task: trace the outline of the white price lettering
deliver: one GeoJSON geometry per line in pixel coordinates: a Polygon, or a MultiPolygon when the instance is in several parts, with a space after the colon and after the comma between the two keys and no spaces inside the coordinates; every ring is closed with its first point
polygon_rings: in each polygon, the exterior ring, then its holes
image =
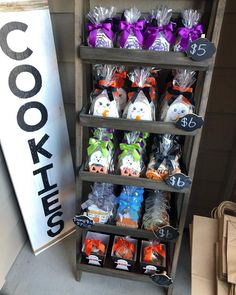
{"type": "Polygon", "coordinates": [[[188,119],[187,118],[183,118],[181,121],[182,128],[183,127],[189,126],[187,127],[191,128],[195,128],[197,124],[193,119],[192,116],[188,122],[188,119]]]}
{"type": "Polygon", "coordinates": [[[192,43],[190,52],[193,56],[195,53],[199,56],[204,56],[206,53],[207,52],[205,48],[206,48],[207,44],[201,44],[198,46],[197,44],[193,44],[192,43]]]}
{"type": "Polygon", "coordinates": [[[181,188],[185,186],[185,182],[181,180],[181,179],[180,177],[176,178],[177,177],[173,176],[170,178],[170,183],[172,186],[176,186],[181,187],[181,188]]]}
{"type": "Polygon", "coordinates": [[[169,231],[171,230],[160,229],[159,232],[159,237],[161,238],[165,238],[169,240],[173,238],[173,234],[169,231]]]}

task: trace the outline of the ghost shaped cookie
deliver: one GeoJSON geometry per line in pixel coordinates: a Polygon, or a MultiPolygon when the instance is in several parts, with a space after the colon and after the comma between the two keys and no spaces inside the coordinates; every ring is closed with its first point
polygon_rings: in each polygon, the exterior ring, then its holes
{"type": "Polygon", "coordinates": [[[182,100],[182,96],[179,96],[168,108],[167,106],[166,113],[164,119],[165,122],[175,122],[182,118],[188,114],[192,113],[192,107],[191,103],[183,99],[182,100]]]}
{"type": "Polygon", "coordinates": [[[118,118],[119,116],[119,115],[116,102],[114,101],[116,100],[110,101],[108,97],[104,92],[96,97],[93,103],[92,111],[92,115],[104,117],[111,117],[118,118]]]}
{"type": "Polygon", "coordinates": [[[96,151],[92,153],[89,159],[88,167],[90,172],[101,173],[107,174],[108,172],[109,165],[110,159],[109,155],[106,157],[104,157],[101,151],[102,150],[96,150],[96,151]]]}

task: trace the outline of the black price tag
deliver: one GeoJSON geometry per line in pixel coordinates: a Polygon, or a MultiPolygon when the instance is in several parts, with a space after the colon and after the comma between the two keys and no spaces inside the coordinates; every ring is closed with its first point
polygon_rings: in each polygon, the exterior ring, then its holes
{"type": "Polygon", "coordinates": [[[190,43],[186,51],[188,57],[189,57],[196,61],[202,61],[204,60],[212,57],[216,51],[216,47],[215,47],[214,43],[210,42],[208,39],[204,38],[200,38],[196,40],[191,42],[190,43]]]}
{"type": "Polygon", "coordinates": [[[154,231],[157,238],[161,239],[162,240],[168,241],[175,240],[179,235],[179,233],[177,229],[171,226],[166,226],[162,227],[154,231]]]}
{"type": "Polygon", "coordinates": [[[203,117],[198,116],[195,114],[189,114],[179,119],[176,123],[176,127],[185,131],[190,132],[195,130],[201,128],[204,122],[202,118],[203,117]]]}
{"type": "Polygon", "coordinates": [[[166,180],[167,185],[168,185],[175,188],[176,189],[181,189],[186,188],[190,186],[192,182],[191,178],[182,173],[177,173],[173,175],[170,175],[166,180]]]}
{"type": "Polygon", "coordinates": [[[73,222],[78,226],[81,228],[91,228],[94,224],[93,220],[88,217],[84,215],[77,215],[73,218],[73,222]]]}
{"type": "Polygon", "coordinates": [[[153,282],[160,286],[167,286],[167,287],[171,285],[173,282],[171,278],[169,276],[164,273],[162,274],[155,274],[151,275],[151,278],[153,282]]]}

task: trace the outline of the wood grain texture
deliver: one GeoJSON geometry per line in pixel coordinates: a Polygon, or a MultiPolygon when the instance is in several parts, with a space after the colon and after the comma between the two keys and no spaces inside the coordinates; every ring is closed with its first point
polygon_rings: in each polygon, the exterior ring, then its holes
{"type": "Polygon", "coordinates": [[[46,0],[35,0],[33,1],[24,0],[20,1],[10,1],[12,2],[6,1],[1,1],[0,6],[0,11],[23,11],[32,10],[43,9],[47,9],[48,7],[48,1],[46,0]]]}
{"type": "Polygon", "coordinates": [[[179,68],[190,68],[194,70],[204,71],[207,70],[211,63],[211,59],[201,62],[197,62],[190,59],[183,53],[179,52],[162,52],[143,50],[135,50],[115,48],[93,48],[86,46],[80,46],[78,54],[80,59],[81,59],[85,62],[97,64],[96,63],[120,64],[129,65],[147,65],[152,66],[156,65],[159,68],[168,69],[179,68]]]}
{"type": "Polygon", "coordinates": [[[58,67],[59,65],[60,83],[61,81],[62,92],[64,103],[70,103],[75,104],[75,66],[73,62],[59,62],[58,67]]]}
{"type": "Polygon", "coordinates": [[[208,150],[200,150],[199,154],[199,158],[196,166],[195,177],[198,179],[209,181],[222,181],[228,168],[228,158],[230,154],[229,152],[216,151],[208,150]]]}
{"type": "Polygon", "coordinates": [[[57,13],[74,13],[74,0],[49,0],[49,6],[50,12],[57,13]]]}
{"type": "MultiPolygon", "coordinates": [[[[213,76],[212,84],[209,98],[209,102],[207,112],[212,113],[217,113],[218,115],[222,115],[222,120],[226,119],[225,114],[236,114],[236,106],[234,92],[235,92],[236,78],[236,68],[215,68],[213,76]]],[[[236,63],[235,57],[232,61],[232,63],[236,63]]]]}
{"type": "Polygon", "coordinates": [[[74,14],[70,13],[63,14],[53,13],[51,16],[54,37],[57,54],[58,61],[61,62],[74,62],[74,14]]]}
{"type": "Polygon", "coordinates": [[[89,127],[95,127],[106,128],[108,125],[110,129],[111,128],[118,130],[133,130],[158,134],[166,134],[164,133],[191,136],[192,136],[198,133],[198,130],[190,132],[184,131],[175,127],[175,124],[171,123],[162,122],[154,121],[155,122],[149,121],[138,121],[120,118],[104,118],[91,115],[87,114],[87,107],[84,107],[78,115],[81,125],[89,127]]]}
{"type": "MultiPolygon", "coordinates": [[[[109,5],[111,5],[117,7],[118,12],[122,12],[126,9],[131,8],[129,7],[135,6],[143,12],[148,12],[152,9],[153,9],[158,5],[166,5],[171,8],[175,11],[180,11],[183,7],[187,9],[187,8],[191,8],[198,9],[201,11],[205,11],[209,9],[209,3],[210,1],[205,0],[201,1],[187,0],[159,0],[157,4],[157,0],[128,0],[130,1],[122,0],[118,1],[114,0],[109,0],[109,5]]],[[[91,0],[91,7],[97,6],[99,2],[95,0],[91,0]]],[[[108,1],[106,0],[100,0],[99,5],[103,5],[107,6],[108,1]]]]}
{"type": "Polygon", "coordinates": [[[79,175],[79,176],[83,181],[94,182],[104,182],[122,185],[130,185],[142,187],[151,189],[155,189],[173,192],[185,193],[190,191],[190,188],[186,188],[179,190],[167,185],[165,182],[160,182],[153,180],[145,178],[139,178],[128,176],[123,176],[110,174],[92,173],[86,171],[80,170],[79,175]]]}
{"type": "MultiPolygon", "coordinates": [[[[89,229],[89,231],[92,231],[118,235],[124,235],[124,231],[127,236],[128,236],[136,238],[140,238],[144,239],[155,240],[155,239],[161,241],[161,239],[158,239],[155,234],[151,231],[140,229],[134,229],[126,227],[122,227],[105,224],[95,224],[94,226],[89,229]]],[[[174,240],[170,242],[175,242],[175,240],[174,240]]]]}
{"type": "Polygon", "coordinates": [[[209,150],[225,152],[229,152],[232,150],[235,136],[236,124],[236,116],[233,114],[224,114],[226,115],[220,114],[208,113],[205,118],[205,127],[203,131],[201,146],[201,150],[209,150]]]}

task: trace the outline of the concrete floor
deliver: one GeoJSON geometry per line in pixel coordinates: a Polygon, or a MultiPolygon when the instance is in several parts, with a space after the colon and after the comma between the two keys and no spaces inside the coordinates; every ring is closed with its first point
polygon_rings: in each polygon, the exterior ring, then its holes
{"type": "MultiPolygon", "coordinates": [[[[92,295],[112,295],[116,294],[127,295],[160,295],[164,294],[163,289],[159,289],[153,282],[145,283],[110,277],[95,274],[83,273],[80,284],[76,281],[74,276],[75,270],[75,236],[74,234],[37,256],[35,257],[31,250],[29,243],[26,243],[20,254],[17,258],[6,279],[6,283],[0,293],[2,295],[92,295]]],[[[188,239],[185,235],[182,245],[181,253],[173,295],[190,295],[190,265],[189,244],[188,239]]]]}

